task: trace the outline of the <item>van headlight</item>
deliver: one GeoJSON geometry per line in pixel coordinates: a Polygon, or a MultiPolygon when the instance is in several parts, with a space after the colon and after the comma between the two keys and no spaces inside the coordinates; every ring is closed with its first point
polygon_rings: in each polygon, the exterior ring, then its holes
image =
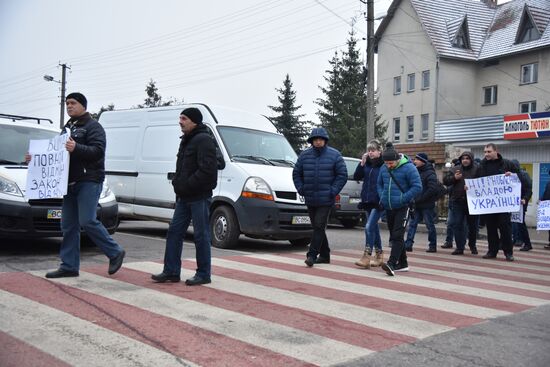
{"type": "Polygon", "coordinates": [[[242,197],[251,198],[256,198],[265,200],[274,201],[272,191],[266,181],[261,178],[257,177],[250,177],[246,181],[241,194],[242,197]]]}
{"type": "Polygon", "coordinates": [[[100,195],[100,199],[103,199],[110,195],[111,195],[112,192],[109,186],[105,180],[103,183],[103,185],[102,190],[100,195]]]}
{"type": "Polygon", "coordinates": [[[0,176],[0,193],[17,196],[23,197],[23,194],[16,183],[2,176],[0,176]]]}

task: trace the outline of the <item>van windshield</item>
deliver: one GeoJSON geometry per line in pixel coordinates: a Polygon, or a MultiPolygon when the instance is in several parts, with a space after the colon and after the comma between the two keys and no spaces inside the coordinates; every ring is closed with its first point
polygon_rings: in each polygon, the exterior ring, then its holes
{"type": "Polygon", "coordinates": [[[278,166],[293,166],[297,158],[296,154],[284,136],[277,134],[255,130],[232,127],[218,127],[219,133],[232,160],[253,163],[278,166]]]}
{"type": "Polygon", "coordinates": [[[26,126],[8,125],[0,125],[0,164],[22,164],[25,160],[25,155],[28,151],[29,147],[29,141],[31,140],[50,139],[56,136],[58,133],[54,131],[50,131],[26,126]]]}

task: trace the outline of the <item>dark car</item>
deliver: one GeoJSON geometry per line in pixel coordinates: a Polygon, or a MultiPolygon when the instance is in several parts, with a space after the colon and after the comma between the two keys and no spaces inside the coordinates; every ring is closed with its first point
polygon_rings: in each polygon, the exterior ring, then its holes
{"type": "Polygon", "coordinates": [[[360,160],[355,158],[347,157],[343,157],[345,162],[348,173],[348,181],[336,199],[336,203],[332,211],[331,216],[332,221],[337,220],[346,228],[352,228],[358,225],[364,217],[364,211],[359,209],[358,205],[361,201],[361,196],[362,182],[353,179],[353,174],[360,160]]]}

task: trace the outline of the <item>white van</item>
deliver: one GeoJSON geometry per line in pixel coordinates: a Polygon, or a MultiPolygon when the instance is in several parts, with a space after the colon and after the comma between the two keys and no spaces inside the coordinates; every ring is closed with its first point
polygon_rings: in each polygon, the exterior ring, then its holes
{"type": "Polygon", "coordinates": [[[188,104],[179,106],[113,111],[104,112],[99,119],[107,134],[106,173],[119,205],[119,216],[124,217],[170,221],[176,202],[171,180],[176,168],[176,156],[180,141],[179,113],[185,108],[196,107],[202,112],[204,121],[226,163],[225,168],[218,171],[218,183],[213,195],[210,223],[213,246],[223,248],[236,247],[240,233],[253,238],[280,240],[289,240],[293,245],[304,246],[310,242],[312,233],[307,210],[302,198],[296,192],[292,179],[292,170],[297,157],[287,140],[279,133],[267,118],[238,110],[202,104],[188,104]]]}

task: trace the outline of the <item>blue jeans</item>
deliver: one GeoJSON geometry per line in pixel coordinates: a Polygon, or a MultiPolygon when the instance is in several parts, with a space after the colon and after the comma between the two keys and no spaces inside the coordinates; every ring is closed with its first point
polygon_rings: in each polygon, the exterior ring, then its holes
{"type": "Polygon", "coordinates": [[[449,205],[452,205],[453,214],[451,218],[451,225],[453,229],[456,241],[456,248],[463,251],[465,249],[466,239],[468,239],[468,245],[471,249],[476,248],[477,237],[478,217],[477,215],[470,215],[468,209],[466,201],[454,201],[449,205]]]}
{"type": "Polygon", "coordinates": [[[374,208],[366,211],[367,217],[365,228],[365,233],[366,247],[370,248],[371,252],[375,248],[381,251],[382,249],[382,245],[379,226],[378,223],[379,220],[383,211],[379,211],[374,208]]]}
{"type": "Polygon", "coordinates": [[[60,257],[62,262],[59,268],[70,271],[79,271],[80,263],[80,238],[81,228],[85,231],[87,235],[102,251],[109,259],[113,259],[121,253],[122,249],[110,236],[102,223],[98,220],[96,211],[100,194],[102,190],[102,183],[87,181],[82,181],[68,186],[68,193],[63,197],[61,227],[63,234],[63,238],[60,250],[60,257]]]}
{"type": "Polygon", "coordinates": [[[196,275],[201,278],[206,279],[210,279],[211,275],[211,239],[209,227],[209,210],[211,198],[189,202],[185,202],[179,199],[177,200],[173,216],[168,229],[166,243],[163,273],[170,275],[180,275],[181,271],[181,260],[183,245],[183,241],[191,220],[193,221],[194,239],[196,254],[196,260],[197,264],[196,275]]]}
{"type": "Polygon", "coordinates": [[[409,223],[409,228],[407,234],[407,238],[405,242],[405,248],[412,248],[414,243],[414,239],[419,222],[423,218],[425,224],[428,230],[428,244],[429,248],[436,248],[437,242],[437,235],[435,226],[434,221],[435,212],[434,208],[416,208],[414,215],[411,219],[409,223]]]}

